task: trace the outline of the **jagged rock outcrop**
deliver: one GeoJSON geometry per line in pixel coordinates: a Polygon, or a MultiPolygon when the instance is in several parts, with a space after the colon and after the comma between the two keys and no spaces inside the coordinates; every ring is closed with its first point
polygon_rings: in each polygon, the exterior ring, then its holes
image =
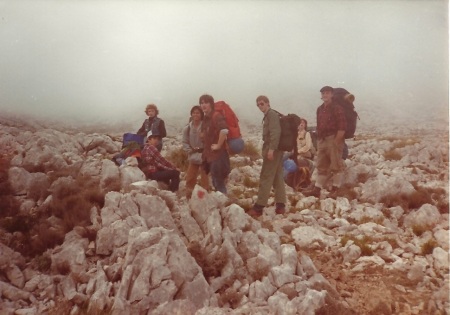
{"type": "MultiPolygon", "coordinates": [[[[321,313],[344,314],[369,313],[417,313],[442,314],[449,312],[448,239],[448,153],[438,145],[445,137],[423,134],[423,141],[399,141],[372,138],[348,141],[352,157],[348,161],[345,179],[355,197],[322,198],[306,197],[288,188],[288,213],[277,216],[271,203],[260,220],[253,220],[243,209],[253,203],[257,188],[247,187],[245,183],[258,183],[261,160],[252,160],[246,157],[233,157],[234,167],[229,179],[229,190],[236,194],[235,202],[219,193],[205,191],[197,185],[190,200],[163,189],[164,185],[146,180],[134,157],[119,167],[110,159],[122,146],[114,137],[97,134],[71,134],[49,129],[22,131],[18,127],[0,126],[2,152],[11,158],[6,170],[10,192],[17,204],[18,214],[37,218],[50,212],[40,227],[58,236],[72,219],[63,214],[77,211],[70,206],[75,202],[64,197],[81,198],[78,191],[86,185],[86,191],[97,189],[107,193],[99,206],[86,205],[85,225],[71,227],[61,244],[51,247],[45,254],[51,261],[25,257],[9,248],[19,244],[25,231],[0,231],[0,311],[6,314],[52,314],[61,309],[61,300],[67,302],[68,313],[76,314],[87,308],[89,313],[107,310],[114,314],[164,314],[180,312],[184,314],[310,314],[321,313]],[[388,206],[382,201],[394,195],[410,196],[427,190],[429,197],[417,207],[400,205],[388,206]],[[389,160],[384,157],[391,150],[395,150],[402,156],[397,160],[389,160]],[[48,271],[39,271],[37,265],[50,264],[48,271]],[[365,297],[358,295],[360,290],[367,293],[365,297]],[[369,280],[379,285],[370,287],[369,280]]],[[[170,139],[164,145],[175,151],[180,139],[170,139]]],[[[249,140],[258,143],[258,133],[251,130],[249,140]]],[[[39,243],[39,228],[31,241],[39,243]]]]}

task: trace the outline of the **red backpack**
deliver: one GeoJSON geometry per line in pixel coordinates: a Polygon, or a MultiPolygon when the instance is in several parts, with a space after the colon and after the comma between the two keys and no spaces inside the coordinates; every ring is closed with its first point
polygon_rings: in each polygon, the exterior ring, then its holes
{"type": "Polygon", "coordinates": [[[239,120],[234,112],[228,104],[223,101],[219,101],[214,103],[214,110],[220,112],[225,118],[229,131],[228,135],[228,139],[230,139],[241,138],[241,134],[239,124],[239,120]]]}

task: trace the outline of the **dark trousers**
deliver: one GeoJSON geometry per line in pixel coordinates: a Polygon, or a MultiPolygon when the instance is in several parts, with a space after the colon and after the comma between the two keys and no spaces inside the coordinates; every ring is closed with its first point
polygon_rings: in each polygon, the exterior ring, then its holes
{"type": "Polygon", "coordinates": [[[148,177],[148,178],[153,180],[165,182],[169,187],[169,190],[173,192],[177,191],[179,187],[180,179],[180,172],[177,170],[158,170],[158,171],[151,173],[148,177]]]}
{"type": "Polygon", "coordinates": [[[228,176],[230,172],[230,162],[228,152],[225,150],[223,150],[218,159],[210,162],[210,171],[213,185],[216,190],[217,191],[221,192],[226,195],[227,194],[226,181],[228,176]]]}

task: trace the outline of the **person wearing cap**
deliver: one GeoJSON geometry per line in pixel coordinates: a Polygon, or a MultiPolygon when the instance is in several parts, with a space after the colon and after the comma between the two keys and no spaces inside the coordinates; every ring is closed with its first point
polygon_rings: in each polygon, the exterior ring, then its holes
{"type": "Polygon", "coordinates": [[[281,133],[280,118],[277,112],[270,108],[270,103],[268,97],[262,95],[257,97],[256,104],[260,111],[264,114],[263,123],[263,145],[262,150],[263,162],[260,175],[260,180],[257,200],[251,209],[246,213],[255,218],[260,217],[263,213],[263,209],[267,204],[272,187],[274,188],[275,210],[276,214],[281,214],[285,213],[286,194],[285,189],[283,166],[283,158],[284,152],[277,149],[281,133]]]}
{"type": "Polygon", "coordinates": [[[180,172],[175,165],[174,165],[162,156],[157,148],[162,138],[158,135],[151,135],[147,138],[147,142],[141,152],[141,163],[140,167],[148,179],[165,182],[169,187],[168,187],[170,191],[174,192],[178,190],[180,181],[180,172]]]}
{"type": "Polygon", "coordinates": [[[144,143],[146,143],[146,140],[149,135],[160,135],[161,139],[157,147],[158,151],[162,151],[162,138],[167,137],[166,136],[166,130],[164,120],[158,117],[159,111],[155,104],[150,104],[146,106],[145,113],[147,114],[148,118],[144,120],[143,124],[137,132],[138,135],[144,136],[144,143]]]}
{"type": "Polygon", "coordinates": [[[315,186],[308,190],[302,191],[305,196],[311,196],[320,197],[321,189],[324,189],[329,179],[332,186],[329,197],[336,197],[342,181],[343,173],[345,166],[343,159],[344,137],[346,126],[346,120],[344,112],[342,108],[333,102],[333,95],[334,89],[329,86],[324,86],[320,91],[323,104],[318,107],[316,112],[317,120],[317,157],[316,166],[318,174],[316,179],[315,186]]]}
{"type": "Polygon", "coordinates": [[[205,94],[199,97],[200,106],[204,113],[204,119],[202,125],[202,140],[204,144],[204,148],[202,154],[203,166],[206,172],[210,172],[213,186],[214,186],[215,190],[227,195],[226,181],[230,172],[230,161],[228,152],[226,146],[226,141],[229,130],[224,116],[219,112],[214,110],[214,99],[211,95],[205,94]]]}

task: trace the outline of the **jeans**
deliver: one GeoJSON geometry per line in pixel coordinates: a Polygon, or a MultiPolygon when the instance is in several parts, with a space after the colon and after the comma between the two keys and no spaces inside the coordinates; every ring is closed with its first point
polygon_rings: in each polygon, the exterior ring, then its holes
{"type": "Polygon", "coordinates": [[[226,180],[230,172],[230,162],[228,152],[225,150],[223,150],[218,159],[210,162],[210,171],[213,185],[216,190],[221,192],[226,195],[227,193],[226,180]]]}

